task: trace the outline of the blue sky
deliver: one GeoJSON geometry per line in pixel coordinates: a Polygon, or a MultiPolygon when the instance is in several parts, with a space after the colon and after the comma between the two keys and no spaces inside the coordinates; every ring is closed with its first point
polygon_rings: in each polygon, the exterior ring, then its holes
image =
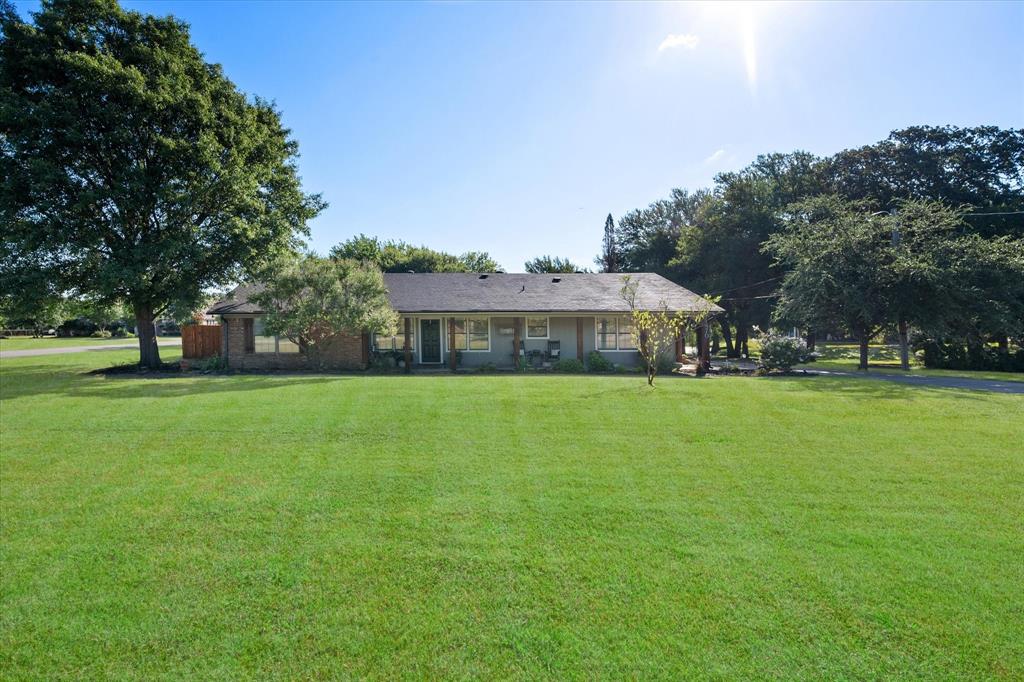
{"type": "Polygon", "coordinates": [[[155,14],[172,14],[190,23],[195,44],[243,90],[276,101],[301,148],[300,170],[307,190],[321,192],[331,205],[312,225],[312,246],[319,251],[360,232],[453,251],[488,250],[508,271],[521,271],[526,258],[551,253],[588,266],[599,249],[604,220],[665,196],[672,187],[707,187],[717,172],[742,168],[760,153],[801,149],[822,155],[883,139],[890,130],[916,124],[1024,126],[1024,3],[687,4],[599,3],[367,3],[125,2],[128,7],[155,14]]]}

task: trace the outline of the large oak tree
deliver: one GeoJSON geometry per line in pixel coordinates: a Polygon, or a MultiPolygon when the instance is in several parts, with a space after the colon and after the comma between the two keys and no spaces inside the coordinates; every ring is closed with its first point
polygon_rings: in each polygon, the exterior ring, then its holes
{"type": "Polygon", "coordinates": [[[259,272],[308,233],[306,223],[325,206],[319,196],[303,193],[294,163],[298,150],[271,103],[247,97],[192,45],[187,25],[171,17],[160,18],[123,10],[114,0],[48,0],[28,23],[4,0],[0,0],[0,246],[0,266],[6,282],[29,286],[41,280],[60,293],[128,303],[138,324],[141,364],[152,368],[161,364],[152,321],[169,307],[199,302],[205,289],[259,272]]]}

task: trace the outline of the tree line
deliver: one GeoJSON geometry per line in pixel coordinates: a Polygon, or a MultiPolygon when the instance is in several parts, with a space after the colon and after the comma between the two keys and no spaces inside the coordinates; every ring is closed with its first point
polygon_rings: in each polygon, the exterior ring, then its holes
{"type": "Polygon", "coordinates": [[[746,355],[752,329],[780,325],[800,327],[811,336],[828,332],[859,338],[864,369],[868,339],[884,332],[906,339],[911,328],[932,364],[950,364],[952,359],[971,366],[1007,367],[1010,340],[1024,336],[1024,130],[986,126],[970,128],[917,126],[896,131],[883,141],[822,158],[805,152],[766,154],[740,171],[718,174],[711,189],[673,189],[668,197],[623,215],[616,224],[609,215],[597,264],[603,272],[657,272],[692,289],[720,296],[726,314],[719,318],[717,331],[730,357],[746,355]]]}

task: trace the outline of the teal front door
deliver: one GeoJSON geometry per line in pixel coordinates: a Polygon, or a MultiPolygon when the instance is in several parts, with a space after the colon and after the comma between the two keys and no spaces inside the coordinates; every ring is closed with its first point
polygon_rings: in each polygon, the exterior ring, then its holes
{"type": "Polygon", "coordinates": [[[441,363],[441,323],[439,319],[422,319],[420,325],[421,363],[441,363]]]}

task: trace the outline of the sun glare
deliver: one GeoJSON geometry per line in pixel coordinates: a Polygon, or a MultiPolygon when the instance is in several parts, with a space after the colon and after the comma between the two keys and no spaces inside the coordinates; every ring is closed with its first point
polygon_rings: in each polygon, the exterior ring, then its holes
{"type": "Polygon", "coordinates": [[[757,42],[758,18],[767,12],[771,12],[782,6],[778,3],[744,1],[740,2],[709,2],[701,5],[706,18],[723,34],[737,36],[748,85],[752,93],[756,90],[758,79],[758,59],[757,42]]]}

